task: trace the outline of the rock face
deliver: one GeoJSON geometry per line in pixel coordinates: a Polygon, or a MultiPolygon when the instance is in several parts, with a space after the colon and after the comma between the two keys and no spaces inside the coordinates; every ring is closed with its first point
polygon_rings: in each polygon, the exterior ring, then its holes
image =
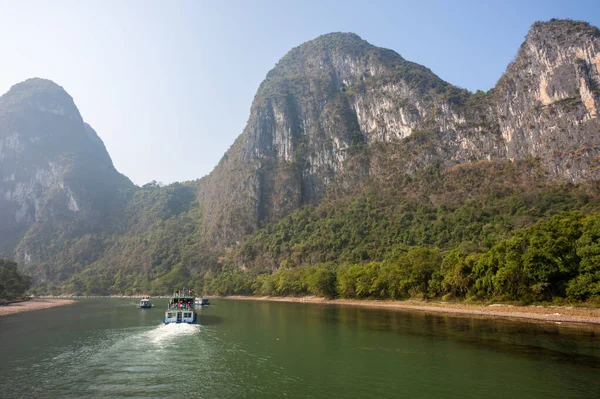
{"type": "Polygon", "coordinates": [[[202,181],[201,198],[204,204],[206,228],[218,243],[232,243],[266,221],[274,219],[300,206],[318,202],[332,186],[349,187],[360,185],[365,177],[378,178],[390,172],[389,163],[395,163],[393,170],[410,175],[420,168],[434,164],[446,166],[474,160],[540,158],[551,178],[578,181],[600,178],[600,126],[598,116],[600,77],[600,32],[586,23],[558,20],[533,25],[514,62],[510,64],[495,88],[488,93],[469,93],[441,80],[428,69],[405,60],[395,52],[373,46],[353,34],[337,33],[325,35],[291,50],[268,74],[257,92],[246,128],[213,172],[202,181]]]}
{"type": "Polygon", "coordinates": [[[72,99],[61,87],[50,81],[41,79],[31,79],[14,86],[0,98],[0,211],[0,251],[11,255],[20,241],[22,250],[16,256],[22,265],[40,261],[27,252],[27,241],[34,241],[41,232],[46,231],[50,234],[58,223],[73,223],[73,227],[85,224],[88,231],[98,227],[113,209],[111,205],[118,190],[134,186],[128,179],[116,171],[102,141],[91,127],[84,123],[72,99]]]}
{"type": "Polygon", "coordinates": [[[599,153],[600,139],[600,121],[598,117],[600,94],[600,30],[587,24],[568,21],[553,21],[546,23],[535,23],[520,49],[516,59],[509,67],[495,89],[493,106],[499,126],[506,156],[510,158],[523,158],[529,154],[543,159],[553,175],[575,181],[587,179],[597,179],[600,175],[599,153]]]}
{"type": "Polygon", "coordinates": [[[368,162],[349,167],[374,143],[398,142],[430,124],[436,123],[444,130],[452,130],[465,121],[460,113],[452,108],[443,96],[467,94],[436,77],[430,70],[405,60],[392,51],[375,47],[353,34],[334,33],[319,37],[290,51],[266,77],[255,98],[247,126],[212,174],[205,179],[202,191],[206,214],[205,223],[212,236],[219,242],[230,242],[251,231],[263,221],[272,220],[300,206],[317,203],[331,186],[353,187],[371,173],[368,162]],[[231,226],[242,226],[236,231],[231,232],[231,226]]]}

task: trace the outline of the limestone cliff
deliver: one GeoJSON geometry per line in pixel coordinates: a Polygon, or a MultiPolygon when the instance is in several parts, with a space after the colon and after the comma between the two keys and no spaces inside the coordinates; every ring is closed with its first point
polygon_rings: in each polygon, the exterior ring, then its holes
{"type": "MultiPolygon", "coordinates": [[[[92,231],[106,220],[113,219],[107,216],[114,211],[111,205],[119,189],[134,186],[129,180],[114,169],[112,162],[101,140],[93,129],[83,121],[72,99],[61,87],[50,81],[41,79],[31,79],[14,86],[0,100],[0,235],[1,251],[11,256],[17,245],[21,240],[20,249],[16,257],[23,266],[41,261],[30,254],[28,242],[56,233],[53,229],[60,223],[72,222],[71,231],[77,230],[76,226],[86,225],[86,232],[92,231]]],[[[37,245],[43,245],[46,241],[42,239],[37,245]]]]}
{"type": "Polygon", "coordinates": [[[494,91],[494,101],[492,106],[501,133],[504,153],[511,159],[518,159],[530,155],[542,158],[553,176],[578,181],[585,179],[598,179],[600,175],[600,122],[598,115],[600,96],[600,30],[585,23],[555,20],[545,23],[535,23],[518,53],[516,60],[510,64],[494,91]]]}
{"type": "Polygon", "coordinates": [[[425,67],[409,62],[393,51],[375,47],[351,33],[334,33],[322,36],[290,51],[269,73],[256,94],[246,128],[213,172],[202,181],[201,198],[206,213],[205,226],[218,243],[231,243],[263,223],[276,218],[302,205],[316,203],[333,187],[356,187],[366,178],[384,179],[390,173],[413,173],[420,168],[434,164],[446,166],[475,160],[541,158],[551,178],[576,182],[599,178],[600,128],[598,117],[600,74],[600,33],[596,28],[580,22],[554,20],[534,24],[516,57],[498,83],[489,93],[472,94],[443,81],[425,67]]]}

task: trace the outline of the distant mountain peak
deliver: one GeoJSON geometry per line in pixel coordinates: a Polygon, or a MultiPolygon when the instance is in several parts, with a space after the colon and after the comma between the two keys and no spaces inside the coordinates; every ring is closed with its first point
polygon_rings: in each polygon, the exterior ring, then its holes
{"type": "Polygon", "coordinates": [[[57,84],[53,81],[49,79],[37,77],[33,77],[27,79],[12,86],[14,88],[26,86],[42,88],[59,88],[65,90],[61,86],[57,84]]]}
{"type": "Polygon", "coordinates": [[[550,31],[560,29],[580,29],[594,31],[599,31],[598,28],[591,25],[587,22],[583,21],[567,19],[556,19],[554,18],[547,21],[538,21],[533,23],[531,27],[530,31],[541,31],[539,30],[550,31]]]}
{"type": "Polygon", "coordinates": [[[333,40],[336,41],[352,43],[369,43],[364,40],[358,35],[352,32],[331,32],[329,33],[323,34],[305,43],[329,41],[333,40]]]}
{"type": "Polygon", "coordinates": [[[267,77],[273,77],[278,75],[293,74],[305,69],[320,69],[321,65],[328,62],[333,56],[338,55],[351,56],[355,58],[359,58],[363,56],[370,50],[377,50],[377,47],[364,40],[359,36],[353,33],[336,32],[321,35],[316,38],[303,43],[287,52],[279,61],[275,67],[268,73],[267,77]]]}
{"type": "Polygon", "coordinates": [[[16,96],[23,98],[38,95],[41,93],[59,93],[68,97],[71,98],[69,94],[65,91],[63,87],[50,80],[42,78],[34,77],[13,85],[7,93],[1,97],[7,96],[11,97],[16,96]]]}
{"type": "Polygon", "coordinates": [[[72,119],[82,120],[79,112],[72,98],[63,87],[48,79],[36,78],[31,78],[12,86],[9,91],[0,97],[0,113],[29,110],[34,109],[40,112],[49,113],[59,116],[66,116],[72,119]]]}
{"type": "Polygon", "coordinates": [[[525,43],[529,43],[541,40],[546,41],[551,40],[560,42],[579,41],[581,37],[600,37],[600,30],[596,27],[589,24],[588,22],[565,19],[552,19],[548,21],[540,21],[533,23],[527,35],[525,43]]]}
{"type": "Polygon", "coordinates": [[[286,55],[293,55],[294,53],[306,51],[307,49],[320,50],[332,50],[341,49],[345,46],[364,46],[375,47],[355,33],[347,32],[333,32],[329,33],[323,34],[313,39],[307,41],[291,49],[286,55]]]}

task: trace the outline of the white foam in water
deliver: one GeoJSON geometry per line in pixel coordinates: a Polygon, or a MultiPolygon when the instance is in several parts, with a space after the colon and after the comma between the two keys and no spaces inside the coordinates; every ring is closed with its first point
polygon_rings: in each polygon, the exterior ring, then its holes
{"type": "Polygon", "coordinates": [[[196,324],[196,325],[184,323],[178,324],[172,323],[170,324],[162,325],[146,333],[146,335],[150,341],[157,345],[165,343],[179,337],[198,333],[200,329],[200,326],[196,324]]]}

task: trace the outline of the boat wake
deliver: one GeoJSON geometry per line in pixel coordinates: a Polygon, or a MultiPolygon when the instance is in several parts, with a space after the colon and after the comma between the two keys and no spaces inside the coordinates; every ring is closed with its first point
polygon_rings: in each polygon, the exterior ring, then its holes
{"type": "Polygon", "coordinates": [[[200,326],[196,324],[190,324],[184,323],[178,324],[172,323],[170,324],[162,325],[146,333],[146,338],[151,342],[157,345],[162,345],[181,337],[198,333],[200,330],[200,326]]]}

